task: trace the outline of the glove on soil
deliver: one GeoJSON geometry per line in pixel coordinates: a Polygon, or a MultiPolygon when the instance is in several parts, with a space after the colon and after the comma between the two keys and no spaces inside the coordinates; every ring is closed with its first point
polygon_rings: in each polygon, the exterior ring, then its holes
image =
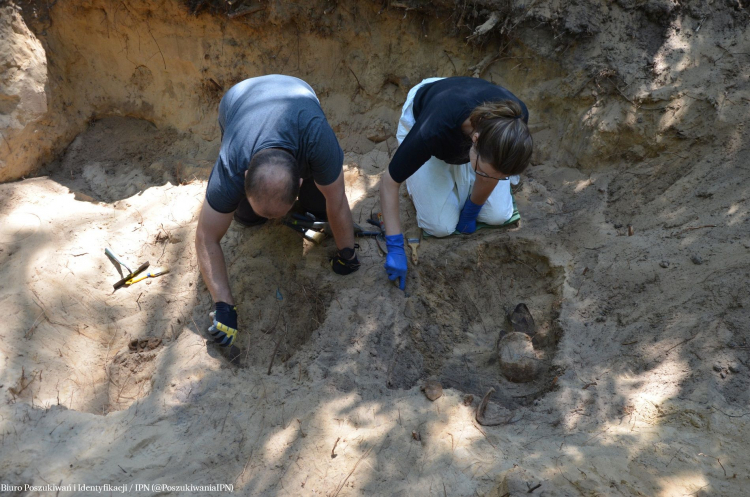
{"type": "Polygon", "coordinates": [[[400,277],[399,288],[405,291],[405,283],[407,271],[407,259],[405,254],[403,234],[385,236],[388,252],[386,255],[386,261],[384,266],[388,275],[389,280],[394,281],[400,277]]]}
{"type": "Polygon", "coordinates": [[[360,247],[356,244],[355,244],[354,248],[345,248],[337,251],[335,255],[331,260],[331,265],[334,272],[340,275],[347,275],[359,270],[360,264],[357,259],[355,249],[360,247]]]}
{"type": "Polygon", "coordinates": [[[462,233],[467,234],[474,233],[476,230],[476,220],[483,204],[478,205],[472,202],[468,197],[460,214],[460,215],[456,230],[462,233]]]}
{"type": "Polygon", "coordinates": [[[237,333],[237,317],[236,306],[228,304],[224,302],[218,302],[215,304],[216,310],[209,315],[213,318],[213,324],[208,330],[218,344],[225,347],[232,345],[237,333]]]}

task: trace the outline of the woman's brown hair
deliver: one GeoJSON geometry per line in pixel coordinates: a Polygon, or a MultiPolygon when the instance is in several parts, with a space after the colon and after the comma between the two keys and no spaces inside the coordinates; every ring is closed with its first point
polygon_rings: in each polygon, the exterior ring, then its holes
{"type": "Polygon", "coordinates": [[[472,112],[469,118],[474,133],[479,133],[475,146],[478,156],[484,161],[488,162],[494,169],[503,174],[516,175],[524,171],[529,163],[533,147],[533,140],[526,124],[523,120],[523,112],[520,104],[512,99],[498,102],[486,102],[476,107],[472,112]]]}

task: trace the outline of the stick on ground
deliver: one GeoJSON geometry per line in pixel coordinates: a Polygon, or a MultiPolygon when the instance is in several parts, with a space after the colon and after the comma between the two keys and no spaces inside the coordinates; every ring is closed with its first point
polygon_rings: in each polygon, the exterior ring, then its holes
{"type": "Polygon", "coordinates": [[[46,314],[43,310],[35,320],[30,328],[26,333],[24,337],[25,338],[29,338],[37,326],[40,322],[40,317],[41,319],[44,315],[46,318],[46,314]]]}
{"type": "Polygon", "coordinates": [[[288,328],[285,323],[285,330],[284,334],[280,337],[275,346],[270,362],[267,373],[267,375],[271,375],[272,368],[274,361],[276,355],[281,343],[287,334],[288,328]]]}
{"type": "Polygon", "coordinates": [[[332,497],[337,497],[345,485],[348,480],[357,468],[358,466],[365,457],[368,456],[372,449],[371,446],[359,459],[355,464],[351,471],[347,475],[338,486],[335,491],[332,495],[332,497]]]}

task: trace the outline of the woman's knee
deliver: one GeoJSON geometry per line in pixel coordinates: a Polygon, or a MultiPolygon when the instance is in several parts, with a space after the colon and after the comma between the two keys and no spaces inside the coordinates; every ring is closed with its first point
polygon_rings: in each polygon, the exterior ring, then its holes
{"type": "Polygon", "coordinates": [[[455,232],[455,225],[450,228],[444,225],[431,225],[427,226],[422,227],[429,235],[440,238],[449,236],[455,232]]]}
{"type": "Polygon", "coordinates": [[[513,215],[513,206],[512,205],[501,208],[494,207],[485,210],[485,208],[478,218],[482,222],[489,225],[501,225],[510,220],[513,215]]]}
{"type": "Polygon", "coordinates": [[[454,233],[458,220],[458,212],[444,212],[427,214],[418,212],[418,225],[429,234],[436,237],[445,237],[454,233]]]}

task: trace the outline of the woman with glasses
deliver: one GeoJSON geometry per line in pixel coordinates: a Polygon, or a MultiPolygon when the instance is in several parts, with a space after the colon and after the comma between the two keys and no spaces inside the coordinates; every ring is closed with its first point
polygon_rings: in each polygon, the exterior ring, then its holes
{"type": "Polygon", "coordinates": [[[385,267],[390,280],[400,279],[400,289],[404,288],[407,268],[403,236],[400,224],[398,191],[401,183],[406,181],[408,192],[416,207],[418,226],[431,236],[443,237],[457,232],[474,233],[477,221],[492,225],[502,225],[511,218],[514,210],[509,178],[520,173],[527,167],[532,151],[532,139],[527,126],[528,111],[524,103],[508,90],[482,79],[465,77],[427,78],[409,91],[398,126],[397,135],[399,146],[380,182],[380,196],[385,226],[388,252],[385,267]]]}

